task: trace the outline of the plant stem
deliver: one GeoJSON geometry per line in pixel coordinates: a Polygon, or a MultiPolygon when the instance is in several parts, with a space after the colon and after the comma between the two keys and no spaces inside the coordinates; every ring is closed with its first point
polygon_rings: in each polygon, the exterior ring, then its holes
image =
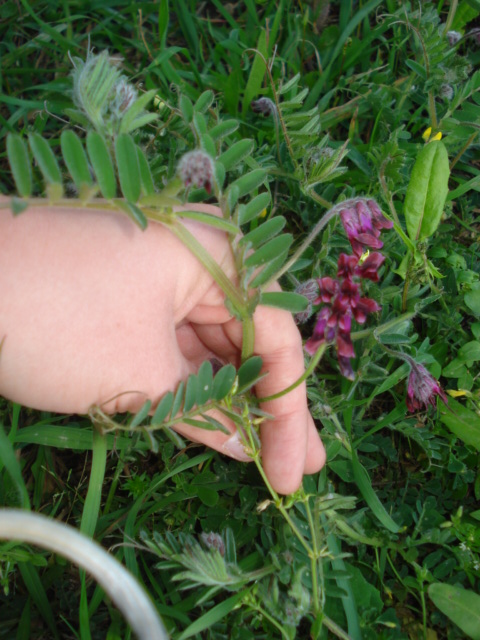
{"type": "Polygon", "coordinates": [[[443,35],[446,35],[447,33],[451,28],[452,23],[457,9],[458,4],[458,0],[452,0],[450,4],[449,11],[445,25],[443,31],[443,35]]]}
{"type": "Polygon", "coordinates": [[[327,616],[323,614],[322,622],[334,635],[343,640],[353,640],[353,638],[338,625],[331,619],[327,616]]]}
{"type": "Polygon", "coordinates": [[[184,244],[195,256],[210,274],[225,294],[237,312],[241,320],[245,320],[248,316],[245,302],[237,289],[226,275],[222,269],[198,240],[190,233],[186,227],[177,220],[167,220],[163,217],[159,217],[158,221],[164,224],[175,236],[181,240],[184,244]]]}
{"type": "Polygon", "coordinates": [[[293,384],[286,388],[281,391],[269,396],[257,399],[261,402],[265,402],[269,401],[274,400],[287,394],[293,390],[301,384],[305,380],[309,377],[316,367],[326,350],[327,346],[324,342],[319,348],[314,355],[311,360],[303,375],[298,378],[293,384]]]}

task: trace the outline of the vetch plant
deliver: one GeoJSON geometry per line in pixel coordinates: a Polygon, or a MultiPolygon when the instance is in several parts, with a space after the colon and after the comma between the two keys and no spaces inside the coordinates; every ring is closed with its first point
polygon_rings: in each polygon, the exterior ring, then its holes
{"type": "MultiPolygon", "coordinates": [[[[476,141],[478,72],[462,80],[466,65],[454,62],[465,40],[449,48],[448,31],[465,31],[460,11],[442,26],[432,6],[419,13],[402,7],[378,31],[368,2],[349,21],[343,8],[340,21],[308,41],[280,2],[251,59],[238,53],[252,37],[243,26],[259,17],[241,9],[223,16],[233,34],[222,43],[214,39],[225,30],[213,19],[208,34],[198,15],[189,16],[198,30],[190,30],[182,9],[168,20],[168,3],[162,3],[155,18],[163,45],[170,29],[214,46],[207,66],[202,46],[164,47],[144,65],[146,92],[123,75],[121,62],[105,51],[73,59],[73,109],[64,110],[76,128],[65,127],[58,140],[50,121],[26,120],[21,136],[12,130],[19,118],[8,120],[7,153],[19,197],[12,197],[11,208],[18,215],[28,206],[66,205],[117,211],[144,229],[152,220],[166,227],[185,243],[221,287],[229,310],[243,323],[242,362],[236,367],[208,361],[176,388],[123,421],[91,407],[96,440],[116,453],[107,459],[113,480],[107,497],[97,495],[103,516],[96,534],[118,530],[126,545],[117,553],[155,591],[174,637],[250,633],[281,638],[329,633],[341,638],[402,634],[398,611],[413,610],[422,618],[424,636],[431,631],[429,597],[448,617],[453,612],[428,584],[469,581],[474,589],[477,568],[452,567],[453,534],[439,525],[454,504],[478,498],[472,451],[478,451],[477,345],[480,333],[465,311],[478,309],[474,285],[476,238],[470,203],[461,197],[476,186],[469,149],[476,141]],[[254,392],[263,363],[254,353],[253,312],[264,303],[290,310],[303,326],[307,371],[296,383],[269,398],[283,396],[306,379],[314,417],[321,421],[330,466],[294,495],[282,498],[271,488],[263,469],[258,428],[269,420],[254,392]],[[222,429],[211,408],[233,421],[270,494],[241,467],[229,467],[210,454],[187,451],[174,429],[180,421],[199,429],[222,429]],[[188,231],[185,218],[226,232],[235,259],[236,275],[231,280],[188,231]],[[149,460],[141,460],[142,482],[136,484],[132,448],[122,460],[128,441],[140,456],[149,448],[162,456],[165,468],[149,482],[149,460]],[[455,252],[468,255],[469,281],[461,280],[448,248],[453,223],[461,230],[455,252]],[[221,218],[188,209],[188,203],[205,200],[220,204],[221,218]],[[303,47],[279,46],[277,65],[272,48],[286,36],[303,47]],[[462,402],[446,401],[439,377],[462,402]],[[114,496],[124,488],[135,487],[124,504],[114,496]],[[156,556],[156,568],[140,557],[146,548],[156,556]],[[285,291],[271,291],[271,284],[280,278],[285,291]],[[339,221],[352,248],[349,255],[339,221]],[[339,365],[328,355],[334,347],[339,365]],[[285,80],[283,68],[296,75],[285,80]],[[222,60],[224,44],[231,58],[222,60]],[[452,314],[439,314],[441,304],[452,314]],[[403,38],[406,24],[412,39],[403,38]],[[121,480],[127,471],[132,485],[121,480]]],[[[57,433],[77,451],[84,435],[51,423],[44,440],[57,433]]],[[[9,436],[17,447],[39,442],[29,427],[17,440],[14,428],[9,436]]],[[[138,30],[145,37],[132,60],[145,60],[150,44],[140,16],[138,30]]],[[[49,454],[31,466],[34,471],[51,468],[49,454]]],[[[309,33],[313,14],[304,13],[303,30],[309,33]]],[[[81,612],[89,609],[83,582],[81,612]]],[[[264,2],[258,14],[271,10],[264,2]]]]}

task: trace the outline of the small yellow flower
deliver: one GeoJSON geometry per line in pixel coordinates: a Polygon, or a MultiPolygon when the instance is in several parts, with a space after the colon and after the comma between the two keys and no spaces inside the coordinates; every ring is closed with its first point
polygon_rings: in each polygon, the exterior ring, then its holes
{"type": "Polygon", "coordinates": [[[431,137],[432,131],[432,127],[429,127],[423,132],[422,137],[426,143],[433,141],[438,141],[442,139],[442,134],[439,130],[435,135],[431,137]]]}
{"type": "Polygon", "coordinates": [[[429,140],[432,130],[431,126],[430,128],[429,126],[424,132],[422,135],[422,137],[425,141],[425,142],[429,140]]]}
{"type": "Polygon", "coordinates": [[[267,210],[268,209],[264,208],[259,215],[260,218],[264,218],[267,214],[267,210]]]}

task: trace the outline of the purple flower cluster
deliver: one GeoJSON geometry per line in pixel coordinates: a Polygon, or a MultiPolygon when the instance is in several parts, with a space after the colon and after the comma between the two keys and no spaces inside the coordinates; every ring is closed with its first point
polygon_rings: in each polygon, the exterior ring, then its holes
{"type": "Polygon", "coordinates": [[[361,296],[361,279],[368,279],[377,283],[379,279],[378,270],[385,260],[384,256],[376,251],[369,254],[365,260],[360,259],[366,248],[380,249],[383,245],[379,238],[382,229],[392,228],[393,223],[385,218],[376,202],[372,200],[357,200],[350,206],[346,207],[340,211],[340,217],[353,250],[353,255],[341,254],[338,259],[337,278],[324,277],[317,280],[319,295],[313,304],[322,304],[312,336],[306,341],[305,348],[308,353],[313,355],[321,344],[335,342],[340,370],[343,376],[349,379],[355,379],[351,360],[355,355],[351,337],[352,318],[359,324],[365,323],[368,314],[379,311],[380,307],[374,300],[361,296]]]}

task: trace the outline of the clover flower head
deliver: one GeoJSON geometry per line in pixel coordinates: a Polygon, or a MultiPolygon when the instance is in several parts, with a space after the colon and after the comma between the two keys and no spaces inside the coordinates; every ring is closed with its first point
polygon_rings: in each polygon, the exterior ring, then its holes
{"type": "Polygon", "coordinates": [[[312,305],[318,297],[318,288],[317,283],[314,279],[310,279],[304,282],[299,283],[295,289],[295,292],[306,297],[308,301],[308,306],[304,311],[300,312],[295,315],[295,321],[299,324],[303,324],[309,319],[312,314],[312,305]]]}
{"type": "Polygon", "coordinates": [[[115,93],[111,109],[115,114],[122,115],[129,109],[136,100],[138,96],[136,89],[122,76],[115,86],[115,93]]]}
{"type": "Polygon", "coordinates": [[[462,36],[462,34],[457,31],[451,30],[447,32],[446,36],[450,46],[454,46],[456,44],[461,40],[462,36]]]}
{"type": "Polygon", "coordinates": [[[426,408],[430,405],[436,407],[436,401],[437,395],[447,405],[447,398],[437,381],[424,366],[418,363],[412,358],[408,358],[411,369],[407,384],[407,396],[406,401],[407,407],[410,412],[414,412],[426,408]]]}
{"type": "Polygon", "coordinates": [[[180,161],[178,167],[178,173],[183,183],[187,188],[191,186],[198,188],[204,187],[208,194],[211,192],[214,172],[214,166],[212,158],[208,154],[201,150],[195,150],[184,155],[180,161]]]}
{"type": "Polygon", "coordinates": [[[277,113],[277,109],[275,103],[270,99],[266,97],[263,97],[251,102],[251,107],[254,112],[263,114],[266,117],[273,115],[277,113]]]}

